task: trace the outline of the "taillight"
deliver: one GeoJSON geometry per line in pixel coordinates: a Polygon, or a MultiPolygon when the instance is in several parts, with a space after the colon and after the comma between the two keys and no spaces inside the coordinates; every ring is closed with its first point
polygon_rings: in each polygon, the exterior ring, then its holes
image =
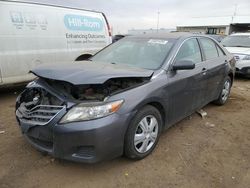
{"type": "Polygon", "coordinates": [[[104,16],[107,26],[108,30],[108,31],[110,38],[112,35],[112,33],[111,28],[107,19],[104,13],[101,14],[104,16]]]}

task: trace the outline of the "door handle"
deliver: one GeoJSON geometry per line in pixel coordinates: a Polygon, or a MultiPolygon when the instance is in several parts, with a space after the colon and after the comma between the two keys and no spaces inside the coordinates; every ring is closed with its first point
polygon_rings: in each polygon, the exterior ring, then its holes
{"type": "Polygon", "coordinates": [[[206,75],[207,73],[207,69],[205,68],[203,68],[201,72],[202,72],[202,75],[206,75]]]}

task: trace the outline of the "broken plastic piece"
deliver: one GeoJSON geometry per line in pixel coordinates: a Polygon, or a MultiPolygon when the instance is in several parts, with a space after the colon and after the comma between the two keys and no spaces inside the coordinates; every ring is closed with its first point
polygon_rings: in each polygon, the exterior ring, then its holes
{"type": "Polygon", "coordinates": [[[195,111],[203,118],[205,118],[207,116],[207,112],[206,112],[202,109],[195,111]]]}
{"type": "Polygon", "coordinates": [[[215,124],[208,122],[206,122],[205,125],[207,127],[211,127],[211,128],[215,127],[215,124]]]}

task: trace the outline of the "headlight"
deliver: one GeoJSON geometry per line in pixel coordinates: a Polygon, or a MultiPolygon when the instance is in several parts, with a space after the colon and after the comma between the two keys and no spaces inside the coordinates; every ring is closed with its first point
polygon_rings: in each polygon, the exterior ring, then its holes
{"type": "Polygon", "coordinates": [[[250,55],[246,55],[243,59],[244,60],[250,60],[250,55]]]}
{"type": "Polygon", "coordinates": [[[123,103],[123,100],[119,100],[117,101],[106,103],[82,103],[78,105],[75,106],[69,110],[65,116],[61,119],[60,123],[66,123],[75,121],[79,121],[90,120],[99,118],[104,117],[116,112],[120,108],[123,103]]]}

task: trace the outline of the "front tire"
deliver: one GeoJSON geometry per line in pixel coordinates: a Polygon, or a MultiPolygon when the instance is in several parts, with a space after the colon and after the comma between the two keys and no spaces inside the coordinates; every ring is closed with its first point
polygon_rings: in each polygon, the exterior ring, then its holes
{"type": "Polygon", "coordinates": [[[227,101],[229,97],[231,91],[232,81],[230,77],[228,75],[224,81],[223,87],[217,100],[214,101],[215,104],[220,105],[224,105],[227,101]]]}
{"type": "Polygon", "coordinates": [[[125,156],[131,159],[137,159],[137,160],[145,158],[148,155],[153,151],[159,139],[160,134],[162,129],[162,124],[163,124],[161,115],[159,111],[154,107],[150,105],[148,105],[139,110],[138,112],[132,120],[129,126],[125,136],[125,141],[124,148],[125,156]]]}

